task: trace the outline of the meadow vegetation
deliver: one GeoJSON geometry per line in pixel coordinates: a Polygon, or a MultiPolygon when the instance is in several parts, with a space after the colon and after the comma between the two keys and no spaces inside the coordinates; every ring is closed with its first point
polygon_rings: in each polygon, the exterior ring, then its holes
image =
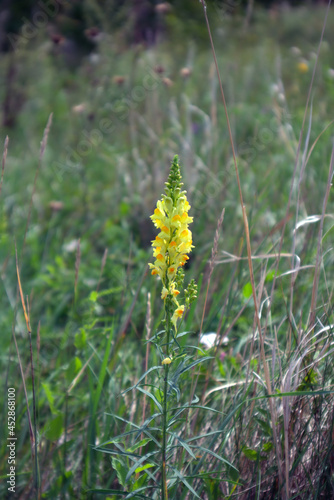
{"type": "MultiPolygon", "coordinates": [[[[217,16],[209,8],[208,12],[229,115],[249,229],[254,282],[250,278],[247,242],[225,115],[204,18],[199,35],[170,18],[169,36],[152,47],[127,46],[121,33],[104,34],[95,53],[83,59],[77,68],[68,67],[41,29],[33,40],[0,61],[3,76],[12,56],[16,65],[15,90],[25,97],[14,128],[0,131],[1,143],[5,142],[0,205],[1,306],[0,310],[2,394],[14,386],[16,394],[16,498],[165,498],[160,489],[161,410],[166,394],[162,372],[174,374],[170,407],[166,481],[169,499],[328,499],[334,497],[333,298],[333,207],[331,185],[333,171],[334,45],[334,13],[331,9],[321,44],[326,9],[313,9],[301,8],[271,17],[265,11],[255,10],[252,24],[245,29],[244,19],[217,16]],[[147,267],[154,261],[151,244],[157,233],[150,218],[167,180],[174,155],[179,155],[182,179],[191,208],[193,249],[185,266],[185,287],[194,279],[198,286],[198,296],[180,322],[175,356],[168,368],[161,365],[165,344],[157,346],[157,336],[165,327],[160,284],[147,267]]],[[[11,498],[7,483],[6,425],[1,446],[1,498],[11,498]]],[[[2,405],[2,420],[7,424],[6,398],[2,405]]],[[[3,84],[0,97],[6,98],[3,84]]]]}

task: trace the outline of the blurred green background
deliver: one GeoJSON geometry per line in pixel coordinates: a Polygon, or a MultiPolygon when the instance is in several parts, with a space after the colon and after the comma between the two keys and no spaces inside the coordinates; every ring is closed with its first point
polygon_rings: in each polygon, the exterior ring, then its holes
{"type": "MultiPolygon", "coordinates": [[[[90,391],[80,382],[74,398],[69,400],[67,424],[58,418],[65,410],[64,394],[93,352],[92,373],[97,373],[110,325],[114,332],[108,382],[99,405],[99,418],[103,420],[102,408],[111,407],[122,414],[128,410],[115,395],[142,372],[148,295],[150,291],[156,328],[161,318],[158,285],[146,274],[154,228],[149,218],[164,187],[172,158],[178,153],[194,219],[192,230],[195,247],[186,275],[205,283],[217,221],[222,209],[226,208],[221,241],[203,329],[207,332],[216,331],[221,320],[226,329],[244,305],[245,311],[230,331],[229,344],[233,377],[236,357],[246,343],[253,320],[252,304],[245,306],[250,294],[242,220],[227,130],[201,2],[97,1],[3,1],[0,8],[0,62],[1,144],[9,137],[8,153],[3,172],[0,213],[0,259],[1,265],[0,328],[2,340],[1,368],[5,386],[17,387],[20,437],[18,452],[23,467],[17,489],[28,496],[32,490],[29,441],[22,387],[11,331],[15,330],[25,372],[29,373],[27,336],[17,292],[15,249],[16,243],[23,291],[28,300],[39,391],[38,410],[40,452],[46,465],[41,479],[49,498],[56,498],[61,490],[74,497],[83,485],[105,484],[109,466],[94,469],[83,449],[100,434],[96,427],[88,440],[83,412],[94,420],[97,411],[91,399],[95,382],[91,381],[90,391]],[[55,452],[66,425],[71,439],[67,452],[70,461],[79,454],[70,479],[55,452]],[[45,150],[39,163],[42,136],[51,113],[52,119],[45,150]],[[51,468],[56,467],[55,477],[46,479],[51,468]]],[[[306,99],[326,10],[320,2],[216,2],[206,2],[232,126],[249,220],[254,255],[268,253],[278,246],[279,230],[284,219],[306,99]]],[[[330,11],[311,96],[312,108],[307,117],[308,143],[303,138],[302,155],[315,145],[299,187],[299,221],[321,212],[332,146],[334,97],[334,9],[330,11]]],[[[295,249],[304,266],[315,262],[317,224],[308,224],[299,230],[295,249]]],[[[298,290],[294,298],[296,323],[304,324],[308,313],[313,275],[304,272],[298,279],[298,290]]],[[[204,301],[203,291],[185,324],[195,338],[198,333],[204,301]]],[[[295,188],[283,251],[290,253],[297,197],[295,188]]],[[[279,323],[286,308],[286,296],[281,288],[272,307],[273,321],[279,323]]],[[[332,252],[326,253],[327,281],[332,278],[332,252]]],[[[266,282],[272,282],[274,261],[268,264],[266,282]]],[[[291,268],[288,259],[281,259],[280,274],[291,268]]],[[[260,262],[254,265],[257,279],[262,271],[260,262]]],[[[325,230],[331,230],[330,217],[325,220],[325,230]]],[[[324,241],[324,252],[331,247],[329,240],[324,241]]],[[[31,379],[27,376],[28,389],[31,393],[31,379]]]]}

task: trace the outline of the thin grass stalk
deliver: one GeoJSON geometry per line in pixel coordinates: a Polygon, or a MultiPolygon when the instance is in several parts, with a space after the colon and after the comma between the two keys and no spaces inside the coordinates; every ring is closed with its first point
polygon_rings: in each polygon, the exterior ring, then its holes
{"type": "Polygon", "coordinates": [[[321,244],[323,232],[323,228],[325,215],[329,194],[331,187],[331,183],[333,175],[334,167],[334,142],[333,145],[329,170],[325,196],[323,203],[322,213],[320,223],[318,239],[317,251],[315,268],[312,292],[310,315],[308,323],[311,327],[315,324],[316,305],[317,299],[318,288],[320,268],[321,252],[321,244]]]}
{"type": "MultiPolygon", "coordinates": [[[[202,315],[200,329],[198,339],[198,346],[200,341],[200,337],[202,332],[207,302],[209,290],[211,282],[212,275],[218,251],[219,233],[224,218],[225,212],[224,208],[218,220],[217,227],[215,235],[211,258],[209,268],[209,273],[204,305],[202,315]]],[[[201,400],[203,405],[205,395],[209,381],[209,372],[211,374],[214,357],[213,357],[207,371],[203,392],[201,400]]],[[[198,372],[196,378],[194,378],[194,374],[195,366],[192,371],[192,383],[190,393],[190,402],[193,400],[199,376],[198,372]]],[[[192,423],[192,431],[194,431],[199,411],[197,408],[192,423]]],[[[216,344],[215,355],[218,347],[218,344],[216,344]]]]}
{"type": "MultiPolygon", "coordinates": [[[[309,143],[311,131],[312,119],[312,104],[311,102],[309,123],[308,130],[306,136],[305,146],[301,164],[300,172],[298,181],[298,185],[296,205],[295,222],[297,226],[299,214],[300,196],[300,192],[302,181],[306,166],[306,155],[309,143]]],[[[296,251],[296,230],[293,237],[292,254],[293,269],[297,270],[291,275],[290,288],[290,298],[289,315],[291,319],[293,316],[293,308],[294,286],[297,279],[299,269],[300,265],[296,263],[295,249],[296,251]]],[[[290,353],[291,345],[291,328],[289,328],[288,341],[288,353],[290,353]]]]}
{"type": "MultiPolygon", "coordinates": [[[[148,369],[149,354],[150,346],[149,339],[151,335],[151,319],[152,321],[151,312],[151,295],[148,291],[147,300],[146,325],[146,339],[147,345],[146,343],[145,363],[145,367],[144,369],[146,373],[148,369]]],[[[142,422],[144,423],[145,421],[146,409],[146,401],[147,397],[144,393],[143,401],[142,422]]],[[[147,384],[147,376],[146,376],[144,382],[145,387],[147,384]]],[[[140,456],[142,451],[142,447],[141,446],[139,450],[139,454],[140,456]]],[[[142,440],[144,437],[144,433],[142,433],[141,438],[142,440]]]]}
{"type": "Polygon", "coordinates": [[[28,398],[26,386],[25,381],[25,375],[24,375],[22,363],[21,358],[19,352],[17,341],[15,333],[15,325],[13,320],[12,328],[13,338],[15,346],[19,364],[21,376],[22,379],[26,402],[27,408],[28,424],[30,437],[31,445],[31,446],[33,450],[34,442],[34,436],[32,423],[29,406],[28,402],[28,398]]]}
{"type": "MultiPolygon", "coordinates": [[[[37,381],[37,397],[36,404],[38,410],[39,404],[40,384],[41,373],[40,366],[40,348],[41,344],[40,327],[40,321],[38,322],[36,338],[37,337],[36,345],[37,343],[37,357],[36,362],[38,378],[37,381]]],[[[42,449],[41,442],[42,440],[40,440],[39,451],[40,454],[42,449]]],[[[41,487],[42,489],[42,484],[41,487]]]]}
{"type": "MultiPolygon", "coordinates": [[[[264,369],[265,379],[267,391],[269,396],[272,394],[269,371],[265,357],[264,342],[262,334],[257,302],[256,291],[253,272],[252,259],[248,222],[245,205],[244,205],[241,185],[234,144],[227,107],[216,55],[209,22],[207,15],[206,5],[204,0],[200,0],[203,7],[205,19],[210,40],[211,47],[217,73],[227,124],[236,176],[241,208],[242,208],[243,219],[246,238],[249,271],[254,303],[255,315],[258,328],[260,343],[260,352],[264,369]]],[[[279,482],[279,488],[283,495],[283,500],[288,496],[287,490],[284,494],[283,492],[283,483],[284,485],[281,463],[281,458],[280,447],[277,439],[275,414],[273,402],[270,397],[268,401],[271,415],[274,443],[276,448],[279,482]]]]}
{"type": "Polygon", "coordinates": [[[36,191],[37,181],[41,167],[47,143],[49,133],[52,121],[53,114],[52,112],[49,116],[47,124],[44,131],[43,138],[41,142],[40,152],[38,165],[36,170],[35,175],[32,193],[31,195],[26,224],[21,252],[20,259],[21,261],[23,256],[26,240],[26,238],[30,222],[31,215],[33,202],[33,198],[36,191]]]}
{"type": "MultiPolygon", "coordinates": [[[[329,0],[325,16],[322,30],[318,47],[311,79],[306,101],[304,114],[301,128],[298,142],[295,161],[294,168],[291,181],[290,189],[285,218],[284,219],[277,258],[277,263],[272,285],[270,299],[270,304],[272,304],[272,301],[278,274],[278,270],[282,248],[286,225],[289,219],[288,216],[290,209],[294,184],[295,179],[297,171],[302,140],[306,119],[308,109],[312,90],[320,52],[321,45],[322,43],[328,16],[330,9],[331,4],[331,0],[329,0]]],[[[292,259],[292,266],[293,264],[293,257],[292,259]]]]}
{"type": "Polygon", "coordinates": [[[18,291],[20,295],[21,301],[29,338],[30,350],[30,355],[32,375],[33,406],[34,422],[32,426],[28,398],[25,382],[25,377],[23,373],[22,366],[19,354],[15,333],[15,328],[13,324],[13,335],[18,357],[24,389],[26,399],[27,411],[30,434],[32,455],[34,460],[34,484],[36,491],[36,498],[39,498],[40,483],[39,478],[38,453],[37,444],[37,424],[36,405],[35,388],[34,371],[32,347],[31,332],[29,313],[29,309],[27,310],[24,299],[19,272],[17,250],[15,244],[17,277],[18,283],[18,291]]]}
{"type": "MultiPolygon", "coordinates": [[[[35,458],[35,474],[36,493],[38,498],[40,491],[40,487],[38,461],[36,435],[37,437],[36,407],[33,365],[32,366],[32,378],[34,413],[34,423],[35,433],[33,430],[32,422],[30,412],[24,374],[15,333],[16,307],[15,307],[13,323],[12,329],[13,337],[18,358],[25,395],[26,400],[27,412],[32,450],[32,454],[35,458]]],[[[23,241],[21,253],[21,260],[23,256],[28,229],[30,222],[34,193],[35,195],[37,180],[46,148],[49,133],[52,121],[53,114],[51,113],[48,120],[41,143],[39,161],[35,174],[33,188],[29,206],[23,241]]],[[[31,360],[32,362],[31,334],[29,317],[27,315],[21,284],[19,270],[19,261],[17,252],[16,241],[15,244],[16,266],[18,286],[16,297],[16,303],[18,300],[18,296],[20,295],[28,332],[30,338],[31,360]]],[[[2,167],[1,186],[3,177],[5,162],[7,155],[8,144],[9,140],[6,136],[2,167]]]]}
{"type": "MultiPolygon", "coordinates": [[[[248,363],[246,375],[246,381],[244,387],[244,393],[246,392],[248,385],[248,381],[250,373],[251,366],[251,362],[253,354],[255,335],[253,335],[252,338],[249,356],[248,357],[248,363]]],[[[248,415],[248,419],[251,420],[255,406],[255,399],[257,387],[257,382],[255,378],[254,383],[254,387],[252,393],[252,397],[253,399],[250,406],[250,410],[248,415]]],[[[258,294],[258,303],[260,303],[264,287],[265,278],[267,273],[264,271],[259,285],[258,286],[259,289],[258,294]]],[[[251,429],[252,428],[248,427],[246,437],[246,441],[248,440],[251,429]]],[[[253,328],[255,332],[256,326],[256,320],[254,316],[254,323],[253,328]]],[[[257,374],[259,374],[260,368],[260,362],[257,367],[257,374]]],[[[245,347],[245,352],[246,354],[246,345],[245,347]]],[[[276,420],[276,413],[275,418],[276,420]]]]}
{"type": "Polygon", "coordinates": [[[308,152],[307,157],[305,161],[306,166],[314,149],[318,142],[321,137],[334,122],[334,120],[331,120],[326,126],[318,135],[314,141],[308,152]]]}
{"type": "Polygon", "coordinates": [[[88,359],[82,367],[76,376],[71,383],[67,390],[67,395],[69,396],[72,390],[76,385],[79,380],[89,364],[91,360],[95,354],[94,350],[88,359]]]}
{"type": "MultiPolygon", "coordinates": [[[[248,363],[246,375],[246,382],[245,386],[246,388],[248,383],[251,367],[251,360],[252,360],[254,345],[255,337],[253,334],[252,338],[249,355],[248,358],[248,363]]],[[[265,279],[266,277],[266,271],[264,271],[259,285],[258,286],[259,291],[258,292],[258,303],[260,303],[263,292],[265,279]]],[[[246,352],[248,341],[245,347],[244,352],[244,357],[243,355],[244,359],[246,355],[246,352]]],[[[256,383],[255,381],[254,387],[254,391],[257,389],[256,388],[256,383]]],[[[255,332],[255,327],[256,325],[252,326],[255,332]]],[[[259,365],[258,367],[258,372],[259,370],[259,365]]],[[[254,397],[255,396],[255,392],[254,392],[254,397]]],[[[255,323],[255,319],[254,317],[254,321],[255,323]]],[[[267,268],[267,263],[266,266],[267,268]]],[[[252,410],[251,413],[252,415],[252,410]]]]}
{"type": "Polygon", "coordinates": [[[282,461],[281,453],[281,449],[276,430],[277,420],[275,408],[272,400],[270,396],[272,395],[270,376],[268,367],[265,356],[264,344],[264,340],[261,329],[260,319],[257,302],[256,292],[251,256],[250,239],[247,216],[246,215],[245,207],[243,205],[243,213],[245,226],[247,247],[248,251],[250,278],[252,287],[254,303],[255,315],[258,329],[260,344],[260,352],[263,364],[266,385],[269,397],[268,401],[272,422],[272,427],[273,437],[277,458],[277,462],[279,481],[279,488],[281,492],[283,500],[290,497],[289,496],[288,478],[285,478],[285,493],[283,490],[284,481],[283,476],[281,459],[282,461]]]}
{"type": "Polygon", "coordinates": [[[32,339],[31,333],[30,318],[30,313],[29,306],[28,297],[26,297],[28,322],[27,326],[29,338],[30,359],[31,365],[32,386],[33,406],[33,415],[34,433],[35,437],[34,442],[34,450],[35,472],[35,480],[36,494],[36,498],[39,498],[40,494],[40,483],[39,468],[38,457],[37,434],[37,409],[36,402],[35,379],[35,374],[33,358],[32,339]]]}
{"type": "MultiPolygon", "coordinates": [[[[169,364],[164,364],[164,378],[163,401],[162,431],[162,481],[161,485],[162,493],[162,500],[168,500],[167,481],[166,457],[167,451],[167,408],[168,388],[168,384],[169,364]]],[[[170,298],[167,298],[165,302],[166,333],[166,358],[170,357],[169,356],[169,349],[171,328],[172,306],[170,298]]]]}

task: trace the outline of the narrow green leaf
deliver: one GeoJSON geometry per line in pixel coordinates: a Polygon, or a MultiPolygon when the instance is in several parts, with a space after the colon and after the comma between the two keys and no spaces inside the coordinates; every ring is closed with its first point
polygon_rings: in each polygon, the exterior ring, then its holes
{"type": "MultiPolygon", "coordinates": [[[[104,413],[107,415],[114,417],[114,418],[124,422],[134,427],[138,431],[129,431],[125,433],[123,433],[115,437],[111,440],[101,444],[98,446],[100,447],[104,445],[108,444],[129,434],[129,433],[133,433],[137,432],[137,436],[135,437],[135,441],[141,433],[145,433],[157,446],[160,446],[160,444],[149,431],[156,430],[155,428],[151,428],[148,430],[145,428],[149,425],[147,424],[145,427],[145,423],[149,421],[144,422],[143,426],[140,427],[133,423],[115,414],[109,413],[104,413]]],[[[160,416],[160,412],[150,417],[152,421],[156,416],[160,416]]]]}
{"type": "Polygon", "coordinates": [[[201,363],[210,359],[214,359],[213,358],[212,356],[204,356],[206,357],[200,358],[198,359],[188,365],[184,368],[180,370],[179,374],[183,373],[187,371],[200,363],[201,363]]]}
{"type": "Polygon", "coordinates": [[[152,439],[148,438],[144,438],[133,446],[127,449],[128,452],[133,452],[137,450],[138,448],[143,447],[147,444],[147,443],[152,441],[152,439]]]}
{"type": "Polygon", "coordinates": [[[234,466],[228,461],[221,456],[214,452],[213,451],[201,446],[197,446],[197,448],[208,453],[216,458],[226,464],[230,467],[234,469],[239,473],[238,469],[234,466]]]}
{"type": "Polygon", "coordinates": [[[128,482],[130,478],[137,468],[145,461],[149,458],[161,452],[160,451],[160,450],[146,454],[145,456],[139,458],[132,466],[129,470],[126,477],[126,482],[128,482]]]}
{"type": "Polygon", "coordinates": [[[217,434],[221,434],[222,432],[222,430],[219,430],[215,431],[211,431],[211,432],[200,435],[187,439],[188,444],[189,442],[204,438],[205,437],[206,437],[217,434]]]}
{"type": "Polygon", "coordinates": [[[297,396],[304,396],[308,395],[313,397],[318,396],[330,394],[334,394],[334,390],[322,390],[318,391],[295,391],[276,394],[273,394],[259,397],[253,399],[263,399],[271,397],[272,398],[278,397],[297,396]]]}
{"type": "Polygon", "coordinates": [[[196,459],[196,457],[189,446],[187,444],[183,439],[174,433],[170,432],[168,432],[168,434],[174,437],[188,453],[189,454],[195,459],[196,459]]]}
{"type": "Polygon", "coordinates": [[[160,370],[164,368],[161,366],[153,366],[142,375],[136,384],[122,392],[122,396],[123,395],[130,391],[134,389],[139,385],[141,381],[145,379],[145,378],[151,371],[156,370],[160,370]]]}
{"type": "Polygon", "coordinates": [[[152,496],[149,497],[144,495],[139,494],[140,491],[146,491],[149,489],[157,489],[157,487],[153,486],[143,486],[145,487],[138,488],[130,493],[125,497],[125,500],[127,500],[131,498],[142,498],[152,500],[152,496]]]}
{"type": "Polygon", "coordinates": [[[188,489],[195,497],[200,499],[200,498],[192,487],[186,479],[176,468],[172,467],[171,468],[175,474],[188,489]]]}
{"type": "Polygon", "coordinates": [[[156,467],[154,466],[156,465],[152,464],[149,463],[145,465],[137,468],[135,471],[136,474],[141,472],[149,468],[156,467]]]}
{"type": "Polygon", "coordinates": [[[189,331],[183,331],[185,332],[181,332],[176,335],[176,339],[177,338],[183,337],[183,336],[188,334],[192,332],[189,331]]]}
{"type": "Polygon", "coordinates": [[[272,431],[271,427],[268,422],[263,419],[258,417],[254,417],[254,419],[259,425],[266,436],[272,436],[272,431]]]}
{"type": "Polygon", "coordinates": [[[86,492],[84,493],[96,493],[100,495],[107,495],[114,494],[112,495],[127,497],[125,496],[129,493],[125,492],[123,492],[119,490],[109,489],[89,489],[84,491],[86,492]]]}
{"type": "MultiPolygon", "coordinates": [[[[96,493],[99,495],[111,495],[121,496],[125,498],[130,498],[128,492],[123,492],[118,490],[110,489],[89,489],[84,491],[87,493],[96,493]]],[[[133,497],[132,493],[135,493],[137,497],[143,499],[148,500],[152,500],[151,496],[149,497],[145,495],[139,494],[136,492],[130,492],[133,497]]],[[[145,488],[148,489],[148,487],[145,488]]]]}
{"type": "Polygon", "coordinates": [[[147,395],[150,399],[151,398],[159,410],[161,414],[163,413],[163,409],[161,405],[153,394],[146,390],[141,387],[138,386],[137,389],[138,390],[143,393],[147,395]]]}

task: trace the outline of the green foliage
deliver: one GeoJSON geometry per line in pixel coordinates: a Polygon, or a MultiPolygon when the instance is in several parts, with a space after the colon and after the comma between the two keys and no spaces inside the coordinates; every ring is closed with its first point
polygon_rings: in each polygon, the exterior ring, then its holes
{"type": "MultiPolygon", "coordinates": [[[[178,151],[194,220],[192,230],[196,247],[185,269],[187,287],[183,294],[188,309],[170,352],[167,425],[168,491],[170,499],[202,498],[206,499],[235,498],[255,489],[259,498],[282,498],[277,486],[280,466],[302,498],[332,498],[331,454],[333,449],[333,309],[332,194],[330,190],[323,223],[320,219],[328,181],[334,101],[333,80],[333,11],[329,16],[312,91],[312,110],[307,116],[295,181],[291,182],[308,89],[324,14],[322,9],[279,12],[279,22],[256,8],[250,29],[244,30],[243,19],[216,16],[211,3],[207,3],[231,121],[249,223],[255,280],[276,418],[272,419],[259,345],[241,211],[224,115],[221,106],[200,3],[192,4],[194,15],[183,24],[188,4],[172,9],[166,17],[169,38],[153,48],[125,48],[124,33],[110,34],[108,13],[117,2],[86,2],[81,26],[86,26],[88,12],[105,30],[92,58],[84,57],[77,68],[66,68],[42,30],[15,53],[15,89],[25,103],[16,114],[17,126],[0,132],[2,143],[8,132],[10,140],[0,199],[0,249],[2,292],[0,296],[1,364],[4,396],[8,387],[15,387],[17,495],[28,498],[36,497],[35,484],[41,484],[41,498],[95,498],[99,493],[109,497],[160,499],[161,412],[164,403],[163,326],[159,284],[149,278],[147,270],[154,231],[149,219],[168,173],[167,166],[178,151]],[[17,290],[16,245],[23,295],[29,314],[32,340],[31,346],[17,290]],[[34,181],[44,127],[51,111],[53,120],[35,187],[34,181]],[[224,206],[225,214],[207,293],[216,223],[224,206]],[[199,332],[217,333],[214,347],[199,345],[199,332]],[[319,279],[314,324],[309,323],[315,275],[319,279]],[[33,451],[34,422],[37,427],[37,467],[33,451]],[[284,223],[286,227],[279,262],[278,257],[284,223]],[[274,436],[275,429],[279,440],[280,463],[274,436]],[[34,383],[32,377],[30,348],[34,367],[34,383]],[[291,184],[291,206],[287,212],[291,184]],[[14,331],[20,358],[13,341],[14,331]],[[30,223],[26,229],[31,200],[30,223]]],[[[3,439],[0,449],[2,469],[7,474],[8,450],[3,439]]],[[[2,83],[11,61],[8,53],[0,61],[2,83]]],[[[117,4],[115,24],[119,24],[126,7],[117,4]]],[[[7,406],[4,399],[2,419],[7,422],[7,406]]],[[[6,86],[1,85],[0,98],[4,103],[6,86]]],[[[179,287],[185,278],[182,272],[176,278],[179,287]]],[[[0,497],[8,494],[2,481],[0,497]]]]}

